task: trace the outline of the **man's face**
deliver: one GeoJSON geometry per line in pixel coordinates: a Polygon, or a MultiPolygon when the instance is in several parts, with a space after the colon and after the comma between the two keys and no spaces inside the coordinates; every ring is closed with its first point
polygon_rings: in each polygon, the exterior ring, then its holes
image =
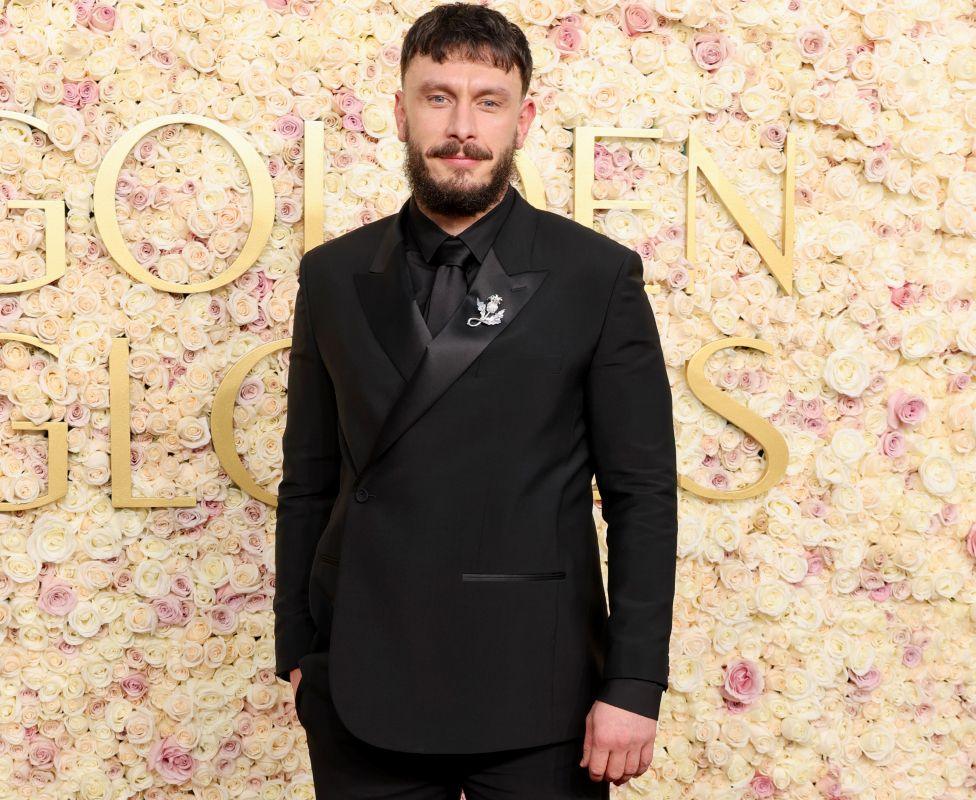
{"type": "Polygon", "coordinates": [[[412,191],[421,203],[434,212],[447,216],[465,217],[480,214],[498,200],[513,178],[515,150],[522,146],[535,112],[534,102],[528,98],[521,100],[521,76],[514,66],[508,73],[485,63],[453,60],[438,64],[428,56],[418,56],[411,60],[404,77],[404,87],[396,93],[394,110],[400,140],[406,143],[406,172],[412,191]]]}

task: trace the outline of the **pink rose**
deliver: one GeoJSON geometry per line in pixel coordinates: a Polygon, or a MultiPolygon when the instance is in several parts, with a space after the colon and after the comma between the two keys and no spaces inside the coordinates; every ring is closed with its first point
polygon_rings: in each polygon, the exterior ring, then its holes
{"type": "Polygon", "coordinates": [[[359,114],[363,109],[364,103],[350,91],[340,92],[338,97],[339,103],[339,107],[344,114],[359,114]]]}
{"type": "Polygon", "coordinates": [[[734,51],[731,41],[722,34],[714,33],[699,33],[692,38],[691,48],[694,59],[701,68],[710,72],[717,70],[727,61],[734,51]]]}
{"type": "Polygon", "coordinates": [[[921,663],[922,657],[922,652],[921,648],[913,644],[908,644],[903,651],[902,662],[904,666],[912,668],[916,667],[921,663]]]}
{"type": "Polygon", "coordinates": [[[343,127],[349,130],[361,132],[364,131],[364,126],[361,117],[357,114],[352,113],[342,116],[342,123],[343,127]]]}
{"type": "Polygon", "coordinates": [[[38,606],[47,613],[58,616],[65,616],[75,608],[78,602],[76,593],[68,583],[59,577],[48,577],[42,583],[38,606]]]}
{"type": "Polygon", "coordinates": [[[144,674],[138,673],[131,673],[120,680],[120,687],[125,695],[131,699],[138,699],[145,695],[148,690],[148,681],[144,674]]]}
{"type": "Polygon", "coordinates": [[[149,750],[148,761],[150,768],[155,770],[166,782],[174,784],[183,783],[192,776],[195,769],[195,761],[186,749],[178,744],[174,736],[170,735],[163,739],[154,743],[149,750]]]}
{"type": "Polygon", "coordinates": [[[897,458],[903,456],[907,451],[907,442],[904,435],[898,430],[888,429],[882,436],[879,445],[881,452],[885,455],[891,458],[897,458]]]}
{"type": "Polygon", "coordinates": [[[303,133],[303,120],[295,114],[290,113],[279,117],[275,124],[275,130],[284,138],[290,140],[300,139],[303,133]]]}
{"type": "Polygon", "coordinates": [[[751,780],[750,785],[751,790],[757,798],[768,798],[773,796],[775,792],[775,785],[770,777],[757,772],[751,780]]]}
{"type": "Polygon", "coordinates": [[[912,395],[898,388],[888,400],[887,409],[888,413],[887,422],[891,428],[907,425],[915,425],[922,421],[927,415],[927,405],[922,397],[912,395]]]}
{"type": "Polygon", "coordinates": [[[31,740],[27,753],[27,759],[29,764],[34,768],[47,771],[53,769],[56,765],[56,760],[58,753],[58,749],[54,742],[41,736],[37,736],[31,740]]]}
{"type": "Polygon", "coordinates": [[[108,32],[114,29],[116,21],[116,11],[114,7],[103,5],[98,5],[92,9],[89,22],[91,29],[98,30],[104,32],[108,32]]]}
{"type": "Polygon", "coordinates": [[[579,51],[583,39],[582,32],[575,26],[563,22],[563,23],[549,31],[549,35],[552,39],[557,50],[566,53],[574,53],[579,51]]]}
{"type": "Polygon", "coordinates": [[[642,32],[658,30],[656,13],[650,7],[643,3],[631,3],[623,8],[623,27],[628,36],[635,36],[642,32]]]}
{"type": "Polygon", "coordinates": [[[94,3],[94,0],[75,0],[73,7],[75,12],[76,22],[83,24],[88,24],[92,11],[94,3]]]}
{"type": "Polygon", "coordinates": [[[970,527],[966,539],[966,545],[967,551],[972,558],[976,559],[976,523],[973,523],[970,527]]]}
{"type": "Polygon", "coordinates": [[[288,8],[288,0],[264,0],[265,4],[270,10],[278,12],[285,12],[288,8]]]}
{"type": "Polygon", "coordinates": [[[773,122],[764,126],[761,132],[761,142],[768,145],[781,149],[785,146],[787,135],[786,127],[781,122],[773,122]]]}
{"type": "Polygon", "coordinates": [[[764,689],[764,679],[756,663],[748,659],[739,659],[730,663],[725,669],[724,682],[721,693],[726,699],[736,703],[747,704],[754,702],[762,693],[764,689]]]}
{"type": "Polygon", "coordinates": [[[899,287],[892,287],[889,291],[892,304],[898,308],[903,309],[912,306],[918,299],[919,295],[918,288],[907,282],[899,287]]]}
{"type": "Polygon", "coordinates": [[[875,689],[880,685],[881,679],[881,674],[877,668],[873,667],[861,675],[852,671],[848,670],[848,676],[850,681],[860,689],[868,691],[875,689]]]}
{"type": "Polygon", "coordinates": [[[811,61],[818,59],[826,50],[827,42],[827,31],[820,27],[806,27],[801,29],[797,32],[795,40],[802,56],[804,60],[811,61]]]}
{"type": "Polygon", "coordinates": [[[22,308],[17,297],[10,295],[0,296],[0,327],[7,328],[11,328],[10,323],[18,319],[22,316],[22,308]]]}
{"type": "Polygon", "coordinates": [[[605,154],[595,156],[594,161],[594,177],[599,180],[606,180],[610,178],[614,175],[615,171],[612,158],[605,154]]]}

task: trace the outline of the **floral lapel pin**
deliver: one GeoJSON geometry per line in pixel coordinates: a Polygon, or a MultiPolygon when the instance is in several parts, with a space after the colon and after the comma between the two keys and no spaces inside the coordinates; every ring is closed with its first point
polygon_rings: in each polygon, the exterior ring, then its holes
{"type": "Polygon", "coordinates": [[[489,296],[487,304],[477,297],[477,306],[480,313],[480,317],[469,317],[467,321],[468,326],[476,326],[480,324],[495,325],[500,323],[505,312],[505,309],[499,310],[499,306],[502,301],[501,295],[493,294],[489,296]]]}

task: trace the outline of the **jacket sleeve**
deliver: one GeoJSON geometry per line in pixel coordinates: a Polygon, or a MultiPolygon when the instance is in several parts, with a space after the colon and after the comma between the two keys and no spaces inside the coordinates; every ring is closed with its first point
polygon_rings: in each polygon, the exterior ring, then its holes
{"type": "Polygon", "coordinates": [[[661,698],[652,695],[667,688],[677,549],[677,473],[670,387],[656,323],[644,287],[642,258],[631,249],[619,267],[586,382],[585,410],[590,452],[607,528],[609,615],[603,673],[598,698],[609,698],[637,713],[656,712],[661,698]],[[653,682],[659,686],[639,684],[633,680],[653,682]]]}
{"type": "Polygon", "coordinates": [[[309,651],[316,628],[309,609],[308,588],[313,557],[321,532],[328,521],[338,493],[341,458],[338,442],[337,410],[333,384],[317,348],[312,329],[314,310],[309,304],[308,274],[309,250],[300,261],[287,384],[287,413],[282,443],[283,455],[282,478],[278,487],[275,545],[275,589],[273,602],[275,634],[276,674],[287,681],[299,658],[309,651]]]}
{"type": "Polygon", "coordinates": [[[602,701],[650,718],[657,720],[662,696],[667,687],[654,681],[645,680],[636,678],[632,679],[617,678],[605,680],[596,698],[602,701]]]}

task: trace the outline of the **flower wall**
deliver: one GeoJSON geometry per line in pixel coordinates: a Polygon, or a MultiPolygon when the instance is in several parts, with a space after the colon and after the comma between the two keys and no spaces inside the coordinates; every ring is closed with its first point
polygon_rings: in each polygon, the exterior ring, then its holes
{"type": "MultiPolygon", "coordinates": [[[[658,139],[600,138],[594,154],[596,199],[653,200],[653,208],[597,210],[594,227],[640,252],[671,375],[680,473],[718,491],[755,484],[765,464],[760,445],[688,392],[683,364],[707,342],[734,336],[762,339],[774,350],[724,349],[708,362],[710,381],[773,425],[789,444],[788,472],[772,490],[745,501],[714,501],[681,491],[679,561],[669,692],[664,695],[652,769],[613,791],[616,797],[962,800],[976,789],[974,434],[976,330],[976,15],[965,0],[881,3],[874,0],[747,2],[525,0],[489,3],[524,29],[536,60],[531,92],[539,111],[523,152],[542,175],[547,210],[573,216],[573,128],[586,125],[659,129],[658,139]],[[793,293],[785,292],[702,177],[698,180],[696,261],[685,258],[686,140],[693,131],[776,243],[781,240],[786,137],[796,138],[793,293]]],[[[48,454],[44,436],[11,428],[14,419],[68,424],[68,494],[53,504],[0,515],[0,770],[5,796],[48,798],[312,798],[313,791],[303,730],[294,716],[291,688],[273,676],[274,509],[236,487],[215,456],[208,415],[220,378],[248,350],[290,336],[298,261],[303,251],[304,120],[324,122],[325,177],[321,187],[327,239],[397,211],[409,194],[392,112],[401,40],[430,2],[200,1],[101,4],[9,2],[0,18],[0,109],[44,119],[49,131],[0,118],[0,285],[44,274],[45,213],[7,207],[12,199],[64,199],[67,274],[48,286],[0,295],[0,502],[23,503],[46,492],[48,454]],[[137,123],[174,113],[203,115],[240,132],[260,156],[274,186],[274,224],[259,256],[244,274],[214,291],[182,294],[155,290],[118,267],[100,241],[93,217],[94,176],[111,144],[137,123]],[[111,493],[108,349],[117,336],[127,337],[133,495],[194,498],[192,507],[114,508],[111,493]],[[55,356],[6,335],[25,334],[60,348],[55,356]]],[[[144,137],[130,153],[116,182],[116,215],[128,248],[140,266],[163,279],[189,285],[219,276],[242,250],[254,205],[242,162],[223,138],[198,125],[167,125],[144,137]]],[[[234,446],[252,478],[273,493],[280,477],[288,357],[283,348],[260,360],[239,388],[234,411],[234,446]]]]}

